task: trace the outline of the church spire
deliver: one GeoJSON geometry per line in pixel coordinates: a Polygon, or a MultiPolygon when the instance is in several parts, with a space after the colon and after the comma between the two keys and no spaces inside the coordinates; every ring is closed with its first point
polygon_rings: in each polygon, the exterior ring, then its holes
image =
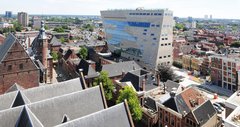
{"type": "Polygon", "coordinates": [[[44,25],[45,25],[44,21],[41,21],[41,28],[39,32],[39,39],[47,39],[45,32],[45,29],[44,25]]]}

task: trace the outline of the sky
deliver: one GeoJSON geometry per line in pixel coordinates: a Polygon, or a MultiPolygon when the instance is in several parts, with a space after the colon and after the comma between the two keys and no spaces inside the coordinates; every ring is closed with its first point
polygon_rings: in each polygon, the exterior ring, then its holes
{"type": "Polygon", "coordinates": [[[6,10],[7,11],[12,11],[14,15],[18,12],[22,11],[26,12],[30,14],[39,14],[43,15],[48,14],[53,14],[76,15],[100,15],[100,10],[117,9],[135,9],[139,7],[143,7],[146,9],[160,9],[167,8],[174,12],[174,16],[181,17],[186,17],[190,16],[194,18],[202,18],[206,15],[211,15],[215,18],[217,18],[240,19],[240,0],[1,0],[0,5],[0,13],[4,14],[6,10]]]}

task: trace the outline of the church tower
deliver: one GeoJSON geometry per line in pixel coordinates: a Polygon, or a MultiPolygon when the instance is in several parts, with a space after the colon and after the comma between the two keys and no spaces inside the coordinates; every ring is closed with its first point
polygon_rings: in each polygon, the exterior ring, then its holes
{"type": "Polygon", "coordinates": [[[45,68],[48,68],[48,59],[47,61],[48,57],[48,39],[45,33],[45,31],[44,24],[45,26],[44,21],[41,22],[41,27],[40,32],[38,37],[40,37],[38,39],[39,41],[42,45],[42,60],[41,60],[43,65],[44,65],[45,68]]]}

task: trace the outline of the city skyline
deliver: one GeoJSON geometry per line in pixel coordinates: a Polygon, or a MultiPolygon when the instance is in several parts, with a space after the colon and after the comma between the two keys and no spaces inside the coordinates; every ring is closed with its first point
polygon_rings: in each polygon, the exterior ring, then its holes
{"type": "Polygon", "coordinates": [[[100,15],[100,10],[117,9],[135,9],[139,7],[143,7],[147,9],[161,9],[168,8],[174,12],[174,16],[181,17],[186,17],[190,16],[196,18],[202,18],[206,15],[213,15],[213,18],[239,19],[240,17],[237,17],[234,12],[240,12],[240,8],[238,8],[240,5],[240,1],[238,0],[224,1],[226,0],[213,0],[209,1],[205,0],[198,1],[194,0],[182,0],[184,1],[174,0],[132,0],[130,5],[127,0],[115,1],[117,0],[87,0],[89,1],[83,0],[46,0],[38,1],[24,0],[20,1],[16,0],[12,0],[10,7],[9,1],[4,0],[1,4],[0,13],[3,14],[7,11],[11,11],[15,14],[22,11],[29,13],[30,14],[51,15],[100,15]]]}

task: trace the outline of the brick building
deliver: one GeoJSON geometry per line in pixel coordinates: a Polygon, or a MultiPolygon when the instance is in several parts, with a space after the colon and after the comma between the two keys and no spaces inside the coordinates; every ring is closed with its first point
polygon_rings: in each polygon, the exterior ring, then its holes
{"type": "Polygon", "coordinates": [[[46,35],[44,26],[44,22],[42,20],[41,24],[41,28],[38,35],[34,40],[32,43],[31,47],[32,49],[32,53],[30,54],[34,54],[34,57],[37,61],[38,59],[38,65],[41,70],[41,81],[39,82],[52,83],[53,73],[53,59],[51,55],[51,42],[48,36],[46,35]]]}
{"type": "Polygon", "coordinates": [[[240,69],[240,59],[238,54],[230,54],[232,55],[227,55],[221,56],[219,55],[211,56],[211,81],[212,81],[214,85],[218,85],[218,86],[229,90],[234,92],[240,89],[240,84],[238,80],[238,72],[240,69]]]}
{"type": "Polygon", "coordinates": [[[0,45],[3,44],[3,43],[5,39],[5,38],[1,33],[0,36],[0,45]]]}
{"type": "Polygon", "coordinates": [[[158,104],[159,123],[159,127],[165,127],[163,126],[174,127],[212,127],[217,125],[217,114],[212,104],[209,100],[205,100],[205,99],[202,94],[195,89],[193,88],[189,88],[185,90],[178,94],[177,95],[174,91],[169,93],[170,97],[164,96],[163,96],[165,99],[162,98],[163,102],[158,104]]]}
{"type": "Polygon", "coordinates": [[[25,51],[23,47],[15,36],[11,34],[9,34],[2,46],[1,44],[0,47],[0,94],[2,94],[6,92],[12,85],[16,83],[22,87],[25,88],[29,88],[34,87],[39,85],[39,79],[40,75],[39,70],[29,56],[25,51]]]}

